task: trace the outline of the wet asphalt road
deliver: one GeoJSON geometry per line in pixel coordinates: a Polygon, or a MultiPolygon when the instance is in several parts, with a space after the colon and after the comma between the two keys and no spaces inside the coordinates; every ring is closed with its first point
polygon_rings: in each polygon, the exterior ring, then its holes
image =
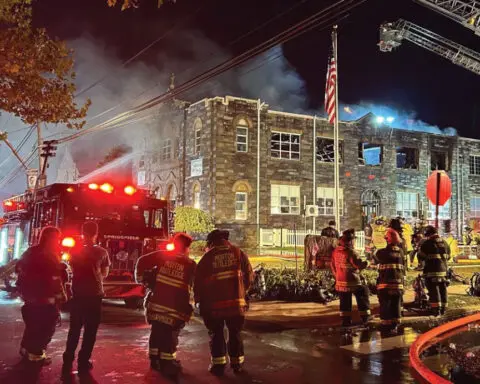
{"type": "MultiPolygon", "coordinates": [[[[230,371],[221,379],[212,376],[206,371],[209,363],[208,337],[200,318],[195,318],[181,333],[178,357],[183,363],[184,371],[178,382],[199,384],[208,383],[312,383],[351,384],[386,383],[391,384],[416,382],[411,376],[408,361],[408,347],[417,335],[412,329],[406,329],[403,335],[382,339],[378,331],[363,331],[347,336],[333,330],[298,330],[275,333],[263,333],[245,332],[246,366],[247,373],[237,377],[230,371]]],[[[146,351],[149,329],[145,323],[142,312],[125,308],[122,304],[106,303],[93,357],[94,367],[91,378],[81,379],[72,375],[71,383],[165,383],[169,382],[149,369],[146,351]]],[[[0,296],[0,383],[60,383],[61,358],[68,328],[68,315],[63,315],[64,320],[48,349],[48,353],[53,359],[53,364],[37,372],[25,368],[18,354],[23,328],[20,312],[21,303],[17,300],[11,300],[1,291],[0,296]]]]}

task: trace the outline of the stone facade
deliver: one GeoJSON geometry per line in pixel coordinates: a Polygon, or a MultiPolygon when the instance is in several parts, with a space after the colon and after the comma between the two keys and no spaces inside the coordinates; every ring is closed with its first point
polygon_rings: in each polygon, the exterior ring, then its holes
{"type": "MultiPolygon", "coordinates": [[[[212,213],[217,226],[230,229],[232,238],[240,244],[252,246],[257,243],[257,175],[258,115],[260,119],[260,163],[259,226],[263,228],[312,229],[314,219],[304,217],[304,205],[314,205],[313,176],[314,147],[317,151],[315,167],[316,196],[320,214],[315,220],[315,229],[320,230],[333,218],[332,195],[334,173],[331,146],[334,128],[323,118],[315,118],[316,141],[314,138],[314,117],[274,111],[264,104],[259,110],[258,101],[227,96],[205,99],[190,105],[175,103],[168,123],[173,129],[165,130],[175,147],[175,154],[154,163],[155,156],[162,156],[162,143],[145,145],[134,172],[145,172],[144,186],[157,191],[157,195],[171,199],[171,184],[177,188],[176,201],[180,204],[194,206],[212,213]]],[[[425,183],[433,168],[446,169],[453,183],[453,195],[448,207],[442,211],[442,218],[449,220],[452,232],[458,234],[465,223],[476,215],[471,212],[471,198],[478,195],[480,205],[480,156],[477,175],[470,175],[470,155],[480,154],[480,141],[452,136],[431,134],[377,126],[371,114],[353,122],[341,122],[339,134],[341,142],[340,188],[344,198],[341,228],[353,227],[360,230],[372,213],[389,217],[401,215],[413,221],[418,217],[432,218],[433,212],[425,195],[425,183]]]]}

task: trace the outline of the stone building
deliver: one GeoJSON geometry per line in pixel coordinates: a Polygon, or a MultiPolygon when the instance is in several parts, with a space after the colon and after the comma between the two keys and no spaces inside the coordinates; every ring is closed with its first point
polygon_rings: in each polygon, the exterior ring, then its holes
{"type": "MultiPolygon", "coordinates": [[[[260,228],[313,229],[313,219],[304,215],[305,205],[318,205],[318,215],[315,220],[316,231],[322,229],[334,216],[333,127],[323,118],[315,118],[316,135],[314,139],[314,117],[275,111],[255,100],[227,96],[204,99],[192,104],[177,102],[171,105],[168,119],[161,119],[161,128],[153,122],[152,129],[163,130],[161,142],[153,144],[147,136],[137,149],[141,154],[134,168],[140,186],[157,191],[157,196],[166,198],[178,204],[193,206],[210,212],[215,219],[217,226],[230,229],[232,238],[243,245],[257,245],[257,224],[260,228]],[[260,140],[260,166],[259,193],[257,197],[257,181],[258,136],[260,140]],[[313,187],[315,157],[315,194],[313,187]],[[260,117],[260,135],[258,129],[260,117]]],[[[463,226],[480,215],[480,140],[379,126],[375,122],[374,116],[369,114],[356,121],[340,123],[340,208],[342,228],[353,227],[361,231],[366,219],[374,213],[390,217],[400,215],[412,221],[422,216],[433,221],[435,209],[425,196],[425,183],[432,170],[446,170],[451,178],[454,186],[452,199],[439,211],[442,224],[447,222],[455,234],[460,233],[463,226]]]]}

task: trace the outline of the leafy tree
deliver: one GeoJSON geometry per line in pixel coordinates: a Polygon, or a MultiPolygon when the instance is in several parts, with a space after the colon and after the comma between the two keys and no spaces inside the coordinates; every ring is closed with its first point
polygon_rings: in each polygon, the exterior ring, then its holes
{"type": "MultiPolygon", "coordinates": [[[[122,11],[131,8],[138,8],[139,6],[140,0],[119,0],[122,5],[122,11]]],[[[165,1],[169,1],[176,4],[176,0],[157,0],[158,7],[160,8],[165,2],[165,1]]],[[[117,0],[107,0],[107,4],[111,7],[112,7],[116,6],[119,1],[117,0]]]]}
{"type": "Polygon", "coordinates": [[[129,147],[124,145],[120,145],[118,146],[114,146],[97,165],[97,168],[100,168],[105,165],[131,152],[131,147],[129,147]]]}
{"type": "Polygon", "coordinates": [[[74,99],[75,90],[72,53],[66,46],[64,42],[49,37],[45,29],[32,27],[31,0],[0,0],[0,109],[20,117],[25,124],[33,124],[38,122],[57,123],[65,124],[69,128],[81,128],[85,123],[84,118],[91,100],[89,100],[82,106],[77,106],[74,99]]]}
{"type": "Polygon", "coordinates": [[[175,212],[175,220],[174,224],[175,232],[186,232],[192,234],[205,234],[210,232],[215,228],[213,219],[211,215],[199,209],[191,207],[183,206],[185,207],[176,207],[175,212]]]}

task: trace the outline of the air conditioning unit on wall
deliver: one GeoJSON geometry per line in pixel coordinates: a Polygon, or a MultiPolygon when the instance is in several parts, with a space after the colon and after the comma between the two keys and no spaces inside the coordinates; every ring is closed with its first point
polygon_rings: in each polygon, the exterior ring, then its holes
{"type": "Polygon", "coordinates": [[[305,213],[306,217],[315,217],[319,216],[319,207],[316,205],[307,205],[306,207],[306,211],[305,213]]]}

